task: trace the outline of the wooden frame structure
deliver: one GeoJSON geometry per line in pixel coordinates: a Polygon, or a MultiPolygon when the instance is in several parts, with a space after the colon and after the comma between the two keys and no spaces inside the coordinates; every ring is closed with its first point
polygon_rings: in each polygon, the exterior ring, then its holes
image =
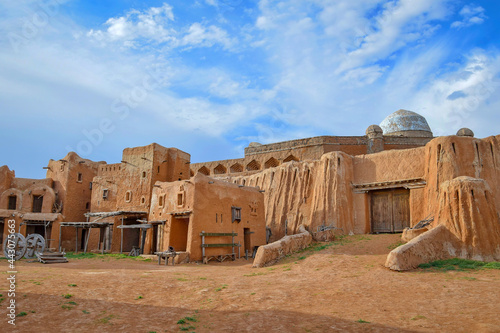
{"type": "Polygon", "coordinates": [[[104,243],[104,237],[105,229],[114,224],[110,222],[61,222],[59,229],[59,251],[62,252],[62,227],[74,227],[76,231],[75,244],[75,253],[78,253],[78,230],[79,228],[87,230],[87,233],[84,245],[84,253],[86,253],[91,230],[94,228],[99,228],[99,236],[98,251],[101,247],[102,242],[102,246],[101,253],[104,253],[105,244],[104,243]]]}
{"type": "Polygon", "coordinates": [[[228,233],[207,233],[203,231],[199,234],[202,238],[202,245],[201,243],[202,251],[202,259],[204,264],[207,264],[210,260],[215,259],[219,261],[219,262],[223,262],[225,259],[230,258],[234,261],[236,258],[235,247],[238,247],[238,258],[240,258],[240,251],[241,245],[234,242],[234,238],[238,234],[234,232],[228,233]],[[217,247],[232,247],[232,253],[228,254],[217,255],[213,256],[207,257],[205,251],[206,248],[214,248],[217,247]],[[205,237],[229,237],[229,235],[232,239],[231,243],[205,243],[205,237]]]}

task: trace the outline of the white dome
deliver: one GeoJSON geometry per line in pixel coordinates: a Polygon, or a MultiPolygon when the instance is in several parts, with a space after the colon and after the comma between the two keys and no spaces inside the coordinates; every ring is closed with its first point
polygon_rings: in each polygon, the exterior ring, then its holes
{"type": "Polygon", "coordinates": [[[388,116],[380,123],[380,127],[382,128],[384,135],[391,136],[423,137],[432,137],[433,135],[431,130],[425,118],[417,113],[410,111],[401,109],[388,116]]]}

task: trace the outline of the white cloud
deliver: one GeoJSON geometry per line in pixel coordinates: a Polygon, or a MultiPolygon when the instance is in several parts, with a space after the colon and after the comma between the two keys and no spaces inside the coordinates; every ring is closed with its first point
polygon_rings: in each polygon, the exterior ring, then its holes
{"type": "Polygon", "coordinates": [[[120,42],[125,48],[137,48],[142,45],[151,43],[162,44],[166,44],[169,48],[184,47],[211,47],[215,45],[220,45],[226,50],[231,50],[238,40],[229,36],[227,32],[223,29],[214,25],[205,26],[198,22],[192,23],[188,28],[176,30],[171,23],[174,19],[173,8],[166,3],[161,7],[152,7],[144,11],[131,10],[125,16],[113,18],[109,18],[104,24],[109,27],[105,30],[90,30],[87,34],[92,40],[100,42],[102,45],[106,45],[110,42],[120,42]]]}
{"type": "Polygon", "coordinates": [[[427,115],[435,124],[438,135],[448,135],[462,127],[469,127],[474,114],[486,106],[486,102],[493,96],[497,95],[500,89],[500,83],[497,78],[500,74],[500,54],[491,54],[479,49],[468,55],[466,63],[455,70],[444,75],[430,84],[426,88],[421,90],[414,98],[414,103],[418,109],[426,110],[427,115]]]}
{"type": "Polygon", "coordinates": [[[105,30],[90,30],[86,35],[100,42],[114,41],[121,41],[130,46],[135,45],[134,41],[139,40],[145,40],[160,43],[171,42],[175,40],[175,30],[168,26],[169,22],[174,20],[174,15],[171,5],[164,4],[160,7],[152,7],[144,11],[131,10],[125,16],[113,18],[109,18],[104,24],[109,27],[105,30]]]}
{"type": "Polygon", "coordinates": [[[458,29],[468,27],[473,25],[482,24],[487,17],[484,12],[485,12],[484,8],[480,6],[465,5],[459,13],[462,18],[460,21],[454,21],[451,25],[452,28],[456,28],[458,29]]]}
{"type": "Polygon", "coordinates": [[[235,43],[234,39],[230,38],[225,30],[213,25],[206,27],[199,23],[193,23],[189,28],[186,35],[182,39],[179,45],[186,45],[196,47],[210,47],[217,44],[221,45],[226,50],[230,49],[235,43]]]}
{"type": "Polygon", "coordinates": [[[345,59],[340,65],[338,69],[339,72],[376,62],[387,57],[410,44],[425,38],[432,34],[439,27],[434,21],[442,18],[447,14],[443,7],[444,1],[440,0],[423,0],[417,1],[405,0],[401,0],[397,2],[393,1],[385,4],[382,11],[374,19],[374,25],[366,30],[364,37],[360,39],[359,46],[348,53],[345,59]]]}

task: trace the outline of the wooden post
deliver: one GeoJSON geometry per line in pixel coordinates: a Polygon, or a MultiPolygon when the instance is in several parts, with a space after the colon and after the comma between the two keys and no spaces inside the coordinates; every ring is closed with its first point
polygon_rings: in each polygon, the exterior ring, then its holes
{"type": "Polygon", "coordinates": [[[90,230],[91,232],[92,228],[88,228],[87,231],[87,236],[85,241],[84,252],[85,254],[87,249],[87,248],[90,235],[90,230]]]}
{"type": "Polygon", "coordinates": [[[76,232],[75,245],[75,253],[78,253],[78,227],[75,227],[76,232]]]}
{"type": "Polygon", "coordinates": [[[205,235],[204,237],[205,232],[203,230],[202,233],[202,257],[204,262],[205,258],[205,246],[204,248],[205,240],[205,235]]]}
{"type": "Polygon", "coordinates": [[[143,229],[141,230],[142,232],[142,236],[140,250],[140,254],[144,254],[144,251],[145,241],[147,229],[143,229]]]}
{"type": "Polygon", "coordinates": [[[62,226],[60,221],[59,230],[59,252],[63,252],[61,251],[62,243],[62,226]]]}
{"type": "MultiPolygon", "coordinates": [[[[104,250],[106,245],[106,229],[104,228],[99,228],[100,232],[100,238],[101,236],[101,232],[103,233],[102,238],[102,245],[101,254],[104,254],[104,250]]],[[[109,227],[110,226],[106,227],[109,228],[109,227]]]]}
{"type": "MultiPolygon", "coordinates": [[[[123,228],[121,228],[121,235],[120,250],[120,254],[124,253],[123,252],[123,228]]],[[[122,215],[121,222],[122,227],[123,225],[123,217],[122,215]]]]}

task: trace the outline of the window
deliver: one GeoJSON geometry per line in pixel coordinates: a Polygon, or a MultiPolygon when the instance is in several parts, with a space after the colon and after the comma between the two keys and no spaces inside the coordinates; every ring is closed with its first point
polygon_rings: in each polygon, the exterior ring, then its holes
{"type": "Polygon", "coordinates": [[[160,166],[158,166],[157,168],[157,172],[159,175],[160,171],[160,166]]]}
{"type": "Polygon", "coordinates": [[[9,196],[8,199],[8,210],[16,210],[17,198],[17,196],[9,196]]]}
{"type": "Polygon", "coordinates": [[[34,195],[33,197],[33,201],[32,212],[42,212],[43,200],[43,196],[39,195],[34,195]]]}
{"type": "Polygon", "coordinates": [[[146,173],[144,170],[142,173],[142,178],[146,178],[146,173]]]}
{"type": "Polygon", "coordinates": [[[164,203],[164,196],[162,195],[163,196],[159,196],[159,206],[162,207],[163,207],[164,203]]]}
{"type": "Polygon", "coordinates": [[[183,206],[184,204],[184,194],[183,192],[179,192],[177,196],[177,205],[179,206],[183,206]]]}
{"type": "Polygon", "coordinates": [[[145,203],[145,197],[143,197],[145,196],[141,197],[141,204],[144,205],[145,203]]]}
{"type": "Polygon", "coordinates": [[[241,223],[241,208],[239,207],[232,207],[232,222],[234,223],[235,221],[239,223],[240,221],[241,223]]]}
{"type": "Polygon", "coordinates": [[[82,182],[83,175],[81,174],[83,173],[78,173],[77,176],[77,180],[78,182],[82,182]]]}
{"type": "Polygon", "coordinates": [[[90,182],[89,183],[89,189],[92,190],[92,184],[94,183],[90,182]]]}
{"type": "Polygon", "coordinates": [[[87,210],[91,209],[90,208],[90,202],[87,202],[85,208],[87,210]]]}
{"type": "Polygon", "coordinates": [[[107,189],[103,189],[103,199],[107,199],[108,198],[109,190],[107,189]]]}
{"type": "Polygon", "coordinates": [[[126,202],[130,202],[132,197],[132,193],[130,190],[126,192],[125,199],[126,202]]]}

